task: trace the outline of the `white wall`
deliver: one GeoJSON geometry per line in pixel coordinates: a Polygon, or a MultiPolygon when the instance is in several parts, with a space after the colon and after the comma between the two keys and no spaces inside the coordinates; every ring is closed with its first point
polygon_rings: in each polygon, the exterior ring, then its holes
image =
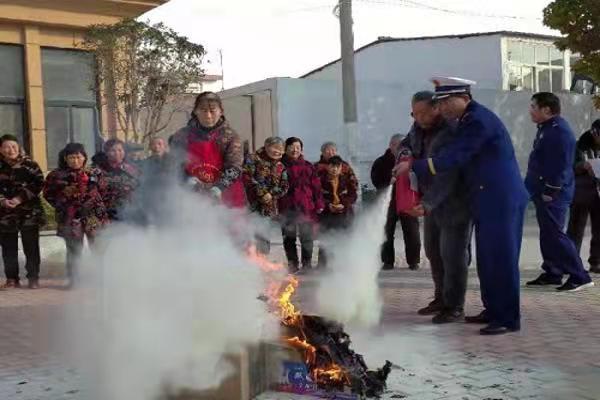
{"type": "MultiPolygon", "coordinates": [[[[478,87],[484,89],[501,89],[503,84],[502,67],[501,35],[470,37],[464,39],[454,38],[410,40],[383,42],[356,53],[355,60],[357,81],[370,81],[400,84],[407,82],[426,82],[435,75],[464,77],[478,82],[478,87]]],[[[304,79],[341,80],[341,62],[337,62],[304,79]]]]}
{"type": "MultiPolygon", "coordinates": [[[[333,81],[326,81],[284,78],[277,81],[277,115],[279,122],[275,125],[274,134],[284,137],[297,136],[304,140],[306,158],[314,161],[318,159],[320,146],[325,141],[333,140],[339,144],[340,149],[344,154],[343,120],[340,83],[333,81]]],[[[409,88],[399,85],[359,82],[357,87],[358,95],[359,125],[358,157],[362,164],[358,168],[365,184],[369,181],[369,173],[371,162],[386,149],[390,135],[396,133],[407,133],[412,123],[410,112],[410,98],[416,90],[431,89],[426,82],[409,88]]],[[[497,112],[508,128],[514,144],[522,171],[526,168],[528,156],[536,133],[536,128],[529,118],[528,111],[531,92],[508,92],[496,90],[474,90],[475,99],[497,112]]],[[[577,136],[589,128],[593,119],[600,118],[600,113],[593,110],[590,96],[567,94],[560,94],[563,101],[564,116],[570,123],[577,136]]]]}

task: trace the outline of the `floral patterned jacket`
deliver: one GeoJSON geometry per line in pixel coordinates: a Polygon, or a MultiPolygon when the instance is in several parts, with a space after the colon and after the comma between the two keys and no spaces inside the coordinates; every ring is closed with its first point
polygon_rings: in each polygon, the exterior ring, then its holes
{"type": "Polygon", "coordinates": [[[47,177],[44,188],[44,198],[56,209],[57,235],[67,238],[80,239],[85,235],[91,237],[95,236],[98,230],[109,223],[109,217],[103,199],[107,189],[107,183],[101,171],[96,168],[84,168],[80,170],[66,169],[53,170],[47,177]]]}
{"type": "Polygon", "coordinates": [[[39,228],[45,224],[46,220],[39,195],[42,189],[44,180],[43,174],[39,166],[36,162],[25,156],[21,156],[14,162],[10,162],[0,159],[0,202],[18,197],[23,202],[14,208],[7,208],[0,205],[0,232],[14,232],[28,228],[39,228]]]}
{"type": "Polygon", "coordinates": [[[121,165],[116,167],[112,166],[102,157],[94,158],[100,161],[95,164],[101,170],[106,181],[106,190],[103,196],[104,203],[110,220],[122,220],[123,216],[124,208],[130,205],[135,191],[138,187],[140,183],[141,173],[137,167],[125,161],[121,165]]]}
{"type": "Polygon", "coordinates": [[[279,215],[278,200],[287,193],[289,185],[287,173],[284,164],[279,160],[272,160],[267,154],[264,148],[260,148],[255,154],[249,156],[244,164],[243,173],[243,179],[247,197],[251,211],[260,213],[263,216],[274,218],[279,215]],[[265,202],[261,200],[266,194],[270,194],[272,198],[270,202],[265,202]]]}

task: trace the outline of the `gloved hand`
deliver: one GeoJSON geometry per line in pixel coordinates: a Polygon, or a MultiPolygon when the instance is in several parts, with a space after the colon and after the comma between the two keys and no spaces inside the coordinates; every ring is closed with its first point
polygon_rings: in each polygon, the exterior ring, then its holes
{"type": "Polygon", "coordinates": [[[222,198],[222,191],[218,187],[214,186],[209,190],[210,195],[215,199],[220,201],[222,198]]]}
{"type": "Polygon", "coordinates": [[[186,185],[190,187],[191,188],[197,188],[201,183],[201,182],[198,178],[194,177],[188,177],[188,179],[186,181],[186,185]]]}

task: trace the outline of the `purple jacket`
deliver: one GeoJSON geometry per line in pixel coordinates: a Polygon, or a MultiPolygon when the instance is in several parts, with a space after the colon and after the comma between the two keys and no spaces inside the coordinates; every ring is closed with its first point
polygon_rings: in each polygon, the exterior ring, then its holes
{"type": "Polygon", "coordinates": [[[316,168],[302,157],[296,160],[292,160],[284,155],[283,162],[287,171],[289,186],[288,193],[279,200],[280,213],[297,213],[311,221],[317,221],[317,214],[324,209],[324,202],[321,187],[320,180],[317,174],[316,168]]]}

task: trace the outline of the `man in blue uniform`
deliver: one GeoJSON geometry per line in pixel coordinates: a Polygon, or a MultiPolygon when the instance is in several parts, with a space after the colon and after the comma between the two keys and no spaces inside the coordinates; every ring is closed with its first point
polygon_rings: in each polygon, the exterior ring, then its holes
{"type": "Polygon", "coordinates": [[[558,285],[557,291],[577,291],[594,285],[582,262],[574,243],[564,231],[567,212],[574,195],[574,176],[573,167],[576,141],[573,133],[567,122],[560,115],[561,109],[560,100],[555,94],[543,92],[533,95],[530,110],[530,114],[533,122],[538,124],[538,130],[529,161],[525,183],[536,208],[536,213],[540,231],[540,244],[543,261],[542,268],[544,272],[536,279],[527,283],[528,286],[558,285]],[[566,282],[562,284],[563,275],[569,276],[566,282]]]}
{"type": "MultiPolygon", "coordinates": [[[[456,78],[432,78],[436,88],[436,97],[440,102],[441,110],[445,118],[458,120],[457,138],[438,152],[434,157],[413,162],[412,168],[420,180],[461,166],[463,170],[475,229],[478,273],[480,281],[482,301],[485,308],[480,315],[465,318],[466,322],[488,324],[479,331],[483,335],[495,335],[518,331],[520,327],[519,259],[521,247],[524,212],[529,198],[521,177],[509,134],[500,119],[491,111],[473,100],[469,89],[474,82],[456,78]]],[[[398,166],[399,173],[407,172],[412,166],[405,162],[398,166]]]]}

